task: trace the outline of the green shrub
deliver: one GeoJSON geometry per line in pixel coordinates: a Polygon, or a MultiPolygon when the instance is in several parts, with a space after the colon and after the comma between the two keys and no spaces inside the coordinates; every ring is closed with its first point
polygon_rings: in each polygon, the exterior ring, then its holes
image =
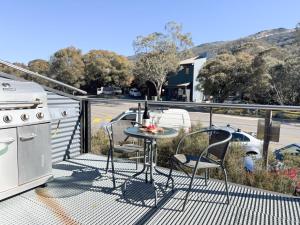
{"type": "MultiPolygon", "coordinates": [[[[243,162],[244,152],[241,148],[240,145],[234,144],[236,145],[232,145],[227,153],[225,160],[225,168],[227,169],[229,181],[242,184],[243,182],[244,184],[245,177],[240,175],[244,173],[244,166],[243,162]]],[[[224,179],[223,176],[222,170],[218,169],[211,169],[210,173],[211,177],[218,179],[224,179]]]]}
{"type": "Polygon", "coordinates": [[[289,154],[284,154],[284,162],[285,166],[289,168],[292,167],[298,167],[299,169],[300,165],[300,157],[299,155],[297,156],[289,154]]]}
{"type": "Polygon", "coordinates": [[[106,155],[108,153],[109,147],[109,139],[107,134],[105,130],[103,129],[99,129],[96,134],[93,135],[91,141],[92,149],[92,153],[94,154],[98,154],[98,155],[102,154],[106,155]]]}
{"type": "MultiPolygon", "coordinates": [[[[158,148],[158,157],[157,162],[159,166],[165,167],[169,167],[169,158],[173,155],[175,154],[177,146],[182,137],[186,134],[183,130],[180,130],[179,134],[176,138],[168,139],[163,139],[159,140],[157,144],[158,148]]],[[[191,138],[189,138],[182,144],[183,148],[181,151],[181,153],[193,154],[194,152],[199,151],[199,147],[200,149],[202,145],[203,147],[203,138],[196,135],[191,138]]],[[[200,123],[196,125],[192,125],[191,132],[202,129],[201,128],[201,124],[200,123]]]]}
{"type": "MultiPolygon", "coordinates": [[[[228,180],[234,183],[236,183],[254,187],[277,192],[288,194],[293,194],[295,186],[295,182],[288,177],[282,174],[272,173],[267,171],[263,169],[262,164],[262,160],[256,160],[255,165],[255,172],[251,173],[245,171],[244,166],[243,158],[245,155],[244,151],[240,148],[242,147],[237,145],[232,147],[231,147],[225,160],[225,166],[227,170],[228,174],[228,180]]],[[[213,178],[220,179],[224,179],[221,170],[212,170],[210,174],[213,178]]],[[[270,161],[274,160],[271,153],[270,155],[270,161]]]]}

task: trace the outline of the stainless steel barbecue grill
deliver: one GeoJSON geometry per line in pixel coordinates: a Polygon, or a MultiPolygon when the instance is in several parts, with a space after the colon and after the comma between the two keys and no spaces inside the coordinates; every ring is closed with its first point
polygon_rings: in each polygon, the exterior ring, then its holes
{"type": "Polygon", "coordinates": [[[31,82],[12,81],[0,78],[0,200],[27,190],[44,184],[52,178],[51,148],[50,141],[50,116],[47,104],[47,94],[42,87],[35,83],[31,82]]]}

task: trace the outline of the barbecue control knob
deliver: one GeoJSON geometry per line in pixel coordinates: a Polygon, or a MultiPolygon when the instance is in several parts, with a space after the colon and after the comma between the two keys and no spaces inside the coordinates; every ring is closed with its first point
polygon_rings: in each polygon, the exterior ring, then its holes
{"type": "Polygon", "coordinates": [[[29,120],[29,115],[27,114],[22,114],[21,116],[21,120],[25,121],[29,120]]]}
{"type": "Polygon", "coordinates": [[[44,117],[44,113],[42,112],[40,112],[36,114],[36,117],[39,119],[43,119],[44,117]]]}
{"type": "Polygon", "coordinates": [[[61,111],[61,115],[64,117],[67,117],[68,115],[67,111],[63,111],[62,113],[61,111]]]}
{"type": "Polygon", "coordinates": [[[10,115],[7,115],[3,116],[3,121],[6,123],[10,123],[12,120],[12,116],[10,115]]]}
{"type": "Polygon", "coordinates": [[[12,86],[8,83],[2,83],[2,85],[4,88],[8,88],[12,86]]]}

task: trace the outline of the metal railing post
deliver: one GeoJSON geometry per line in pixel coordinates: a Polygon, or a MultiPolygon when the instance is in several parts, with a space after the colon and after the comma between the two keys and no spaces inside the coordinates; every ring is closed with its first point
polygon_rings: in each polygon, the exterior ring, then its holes
{"type": "Polygon", "coordinates": [[[82,148],[82,153],[87,153],[91,152],[91,104],[88,99],[83,99],[85,100],[82,100],[81,119],[81,125],[82,123],[81,130],[81,138],[82,144],[83,150],[82,148]]]}
{"type": "Polygon", "coordinates": [[[268,163],[268,156],[269,144],[271,136],[272,117],[272,110],[266,110],[265,121],[264,134],[263,151],[263,161],[264,159],[263,166],[266,170],[267,169],[268,163]]]}
{"type": "MultiPolygon", "coordinates": [[[[142,118],[141,113],[141,104],[139,101],[138,106],[138,116],[137,121],[138,119],[137,123],[138,121],[139,125],[142,123],[142,119],[141,116],[142,118]]],[[[140,139],[138,139],[138,145],[142,146],[140,145],[142,145],[142,140],[140,139]]]]}
{"type": "Polygon", "coordinates": [[[85,128],[84,130],[85,124],[85,100],[81,99],[80,102],[80,136],[81,150],[81,154],[85,153],[85,142],[84,144],[85,137],[84,139],[85,133],[85,128]]]}
{"type": "Polygon", "coordinates": [[[209,122],[211,128],[212,126],[212,121],[213,109],[214,108],[210,107],[210,121],[209,122]]]}

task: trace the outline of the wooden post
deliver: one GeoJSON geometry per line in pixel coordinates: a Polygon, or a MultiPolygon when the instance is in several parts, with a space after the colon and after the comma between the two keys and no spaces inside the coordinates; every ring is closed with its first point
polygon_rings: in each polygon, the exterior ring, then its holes
{"type": "Polygon", "coordinates": [[[269,144],[271,136],[272,117],[272,110],[268,110],[266,111],[265,120],[264,134],[263,151],[263,158],[264,162],[263,163],[264,169],[267,169],[268,163],[268,156],[269,144]]]}

